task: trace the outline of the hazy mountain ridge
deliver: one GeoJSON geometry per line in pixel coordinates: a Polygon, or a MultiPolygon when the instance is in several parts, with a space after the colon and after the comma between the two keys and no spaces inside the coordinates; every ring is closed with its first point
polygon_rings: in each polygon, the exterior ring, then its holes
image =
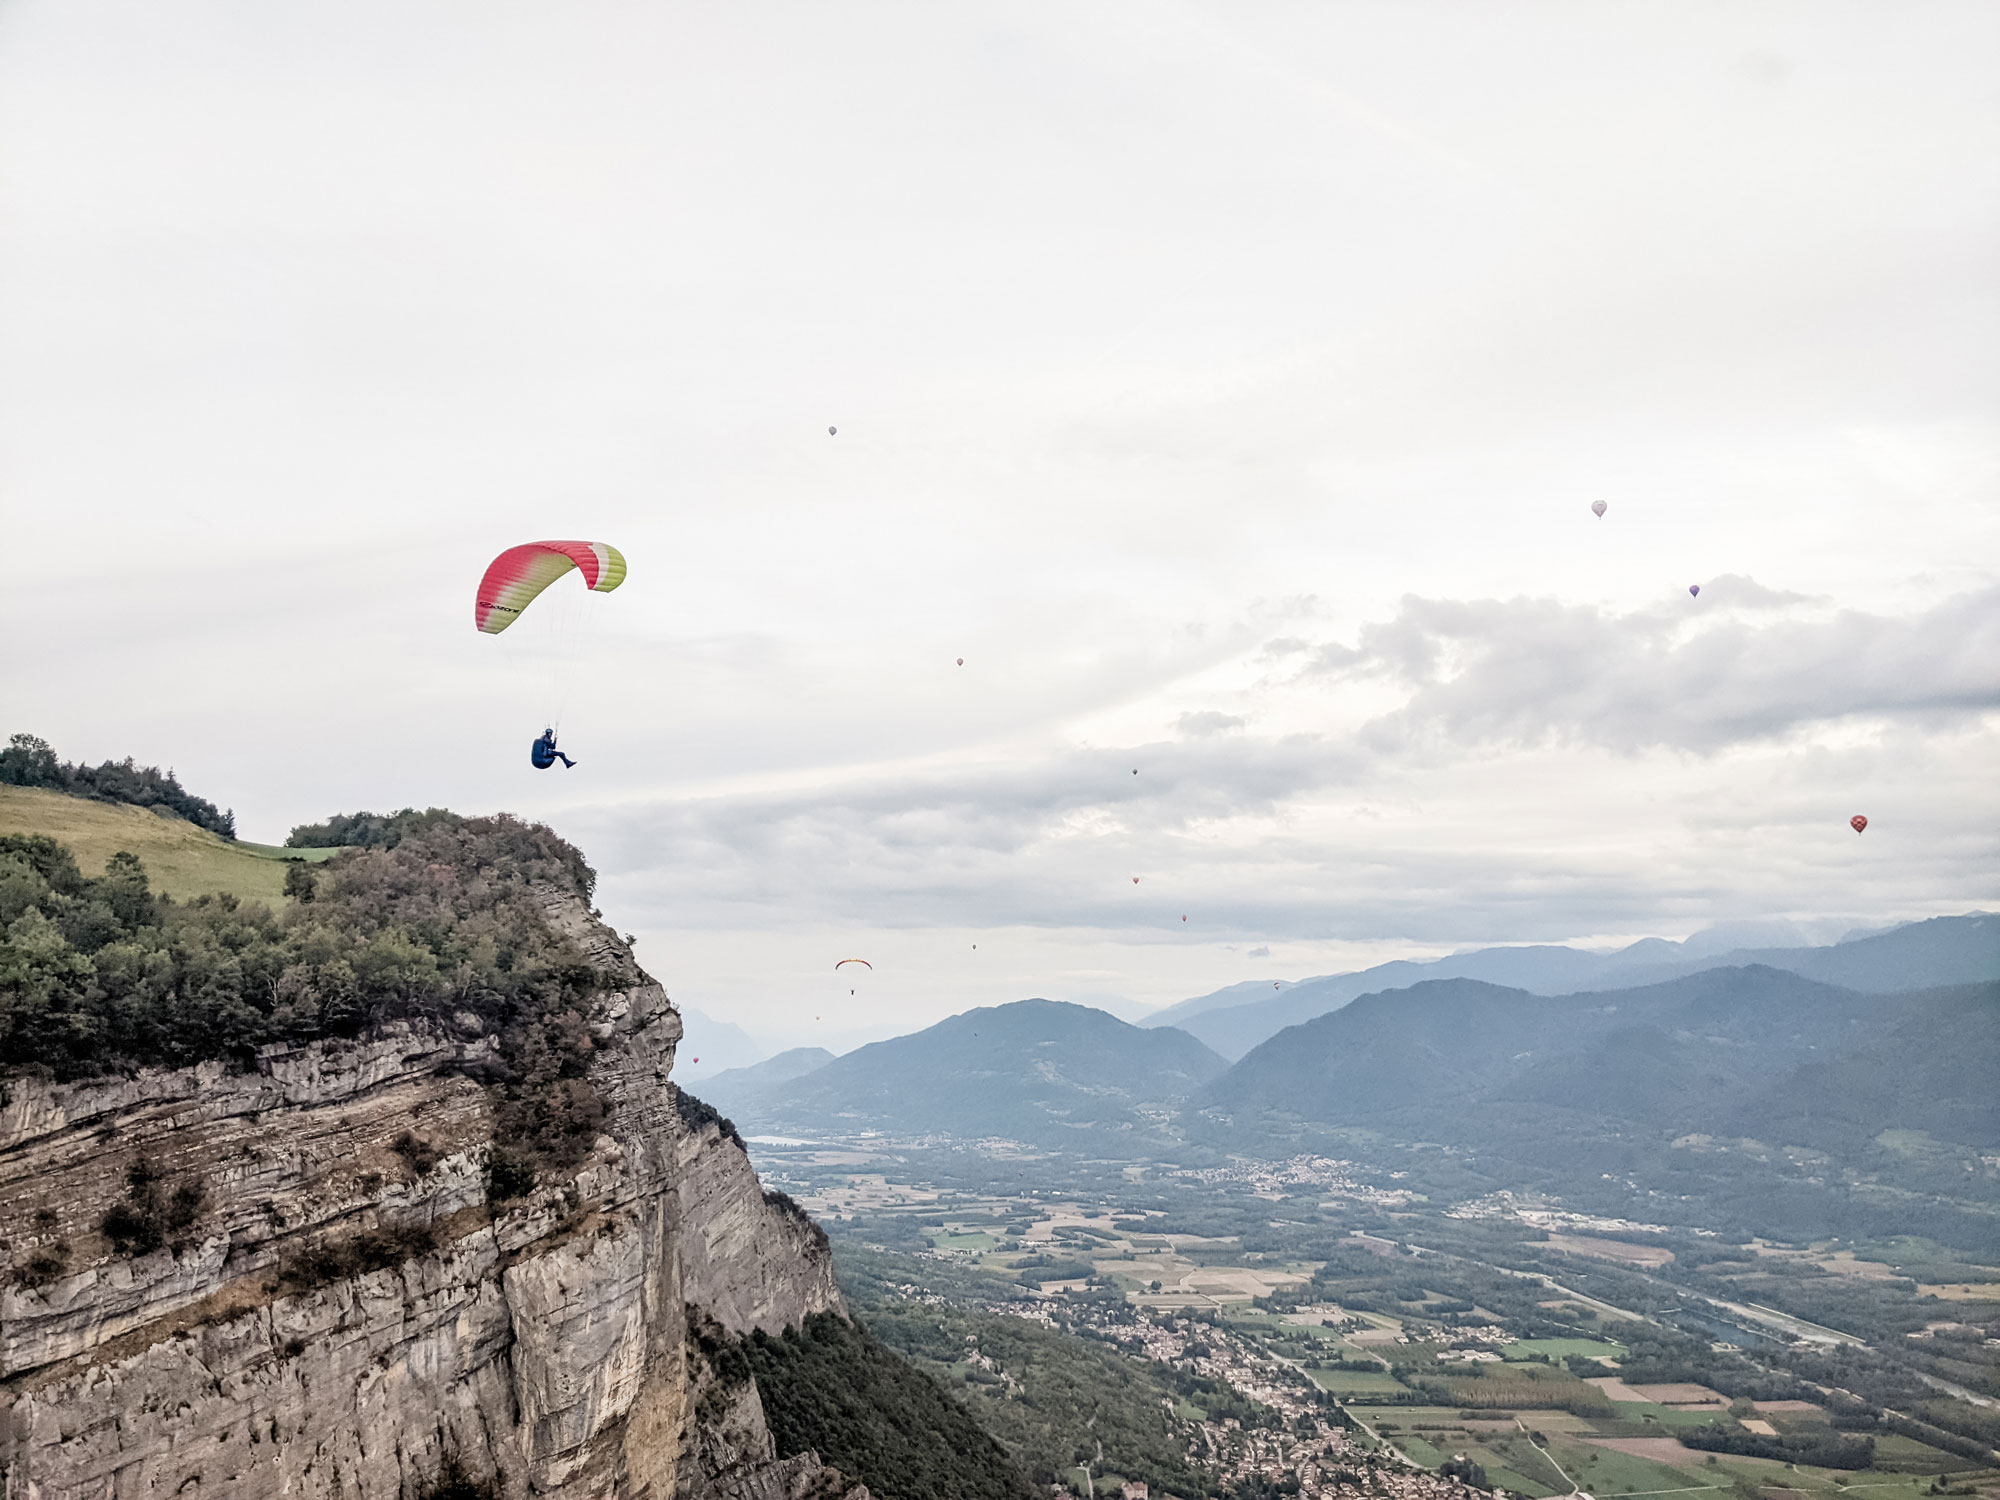
{"type": "Polygon", "coordinates": [[[1257,1156],[1337,1147],[1360,1130],[1376,1141],[1443,1146],[1456,1196],[1472,1196],[1479,1182],[1551,1193],[1589,1211],[1812,1234],[1921,1232],[1960,1245],[1990,1240],[2000,1183],[1989,1158],[2000,1136],[2000,982],[1881,995],[1836,988],[1765,965],[1702,972],[1639,989],[1550,998],[1461,978],[1378,994],[1283,1032],[1252,1051],[1212,1086],[1188,1127],[1196,1140],[1257,1156]]]}
{"type": "Polygon", "coordinates": [[[1040,998],[961,1013],[920,1032],[859,1048],[787,1083],[727,1092],[740,1125],[757,1129],[947,1133],[963,1137],[999,1136],[1047,1145],[1098,1148],[1106,1137],[1157,1137],[1178,1109],[1228,1068],[1226,1061],[1185,1033],[1172,1028],[1141,1028],[1090,1008],[1040,998]]]}
{"type": "Polygon", "coordinates": [[[1562,946],[1494,947],[1426,961],[1398,960],[1353,973],[1313,978],[1249,1000],[1223,1001],[1250,986],[1238,985],[1181,1003],[1146,1019],[1145,1026],[1173,1024],[1234,1061],[1286,1028],[1344,1006],[1362,995],[1451,978],[1479,980],[1544,996],[1639,987],[1710,969],[1760,964],[1858,991],[1885,992],[2000,979],[2000,915],[1978,912],[1909,923],[1828,946],[1750,949],[1689,953],[1689,946],[1707,947],[1700,933],[1684,944],[1645,938],[1615,953],[1597,954],[1562,946]]]}
{"type": "Polygon", "coordinates": [[[753,1110],[765,1095],[836,1060],[836,1054],[822,1047],[808,1046],[790,1049],[756,1063],[719,1072],[700,1084],[701,1097],[728,1116],[753,1110]]]}

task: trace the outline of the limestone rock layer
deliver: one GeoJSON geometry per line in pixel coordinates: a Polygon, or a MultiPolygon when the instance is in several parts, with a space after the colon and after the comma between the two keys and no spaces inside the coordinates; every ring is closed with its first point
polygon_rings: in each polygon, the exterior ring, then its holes
{"type": "Polygon", "coordinates": [[[630,984],[606,1003],[591,1082],[610,1107],[604,1130],[581,1168],[519,1200],[488,1205],[484,1178],[493,1104],[476,1075],[498,1043],[466,1015],[456,1027],[394,1023],[362,1040],[267,1048],[247,1070],[212,1064],[67,1084],[10,1078],[0,1099],[0,1232],[11,1273],[0,1287],[0,1495],[6,1500],[418,1500],[454,1474],[503,1496],[862,1500],[867,1494],[807,1454],[776,1458],[755,1385],[722,1386],[701,1353],[700,1330],[773,1332],[841,1304],[824,1236],[784,1198],[764,1195],[738,1139],[677,1102],[670,1076],[681,1019],[611,932],[569,901],[549,915],[630,984]],[[99,1228],[142,1156],[169,1182],[199,1184],[203,1207],[183,1234],[149,1253],[119,1255],[99,1228]]]}

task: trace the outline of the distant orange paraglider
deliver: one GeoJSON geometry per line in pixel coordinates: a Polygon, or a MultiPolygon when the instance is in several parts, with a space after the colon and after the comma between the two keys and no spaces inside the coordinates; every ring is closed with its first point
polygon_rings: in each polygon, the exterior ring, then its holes
{"type": "Polygon", "coordinates": [[[1863,833],[1868,825],[1868,818],[1864,815],[1856,814],[1849,821],[1851,826],[1857,834],[1863,833]]]}

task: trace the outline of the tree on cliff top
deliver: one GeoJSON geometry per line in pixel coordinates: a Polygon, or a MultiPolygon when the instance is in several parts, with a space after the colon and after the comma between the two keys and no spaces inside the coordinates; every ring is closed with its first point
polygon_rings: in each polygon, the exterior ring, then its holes
{"type": "Polygon", "coordinates": [[[138,766],[131,756],[121,761],[107,760],[96,766],[61,761],[47,742],[33,735],[17,732],[0,755],[0,784],[48,789],[91,800],[150,808],[171,814],[233,841],[235,835],[233,812],[220,810],[211,802],[187,792],[171,770],[138,766]]]}
{"type": "Polygon", "coordinates": [[[596,878],[579,853],[546,828],[505,816],[434,823],[391,849],[355,851],[309,870],[282,913],[220,895],[180,903],[152,893],[139,859],[116,855],[101,877],[85,878],[67,848],[43,836],[0,838],[0,1068],[40,1067],[69,1078],[133,1064],[185,1064],[212,1058],[248,1059],[263,1043],[355,1035],[394,1019],[446,1019],[467,1012],[505,1040],[509,1068],[543,1080],[580,1076],[591,1045],[587,1022],[602,992],[629,979],[605,973],[550,923],[539,893],[550,887],[587,904],[596,878]]]}

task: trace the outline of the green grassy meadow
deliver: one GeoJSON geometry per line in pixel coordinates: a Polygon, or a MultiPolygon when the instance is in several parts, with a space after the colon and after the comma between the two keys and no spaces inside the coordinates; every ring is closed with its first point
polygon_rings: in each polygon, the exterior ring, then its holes
{"type": "Polygon", "coordinates": [[[297,858],[315,861],[332,857],[338,850],[289,850],[241,841],[231,842],[182,820],[135,807],[96,802],[48,790],[0,785],[0,835],[44,834],[70,847],[85,875],[98,876],[113,853],[130,852],[143,861],[153,890],[183,900],[202,894],[227,894],[276,906],[282,901],[286,863],[297,858]]]}

